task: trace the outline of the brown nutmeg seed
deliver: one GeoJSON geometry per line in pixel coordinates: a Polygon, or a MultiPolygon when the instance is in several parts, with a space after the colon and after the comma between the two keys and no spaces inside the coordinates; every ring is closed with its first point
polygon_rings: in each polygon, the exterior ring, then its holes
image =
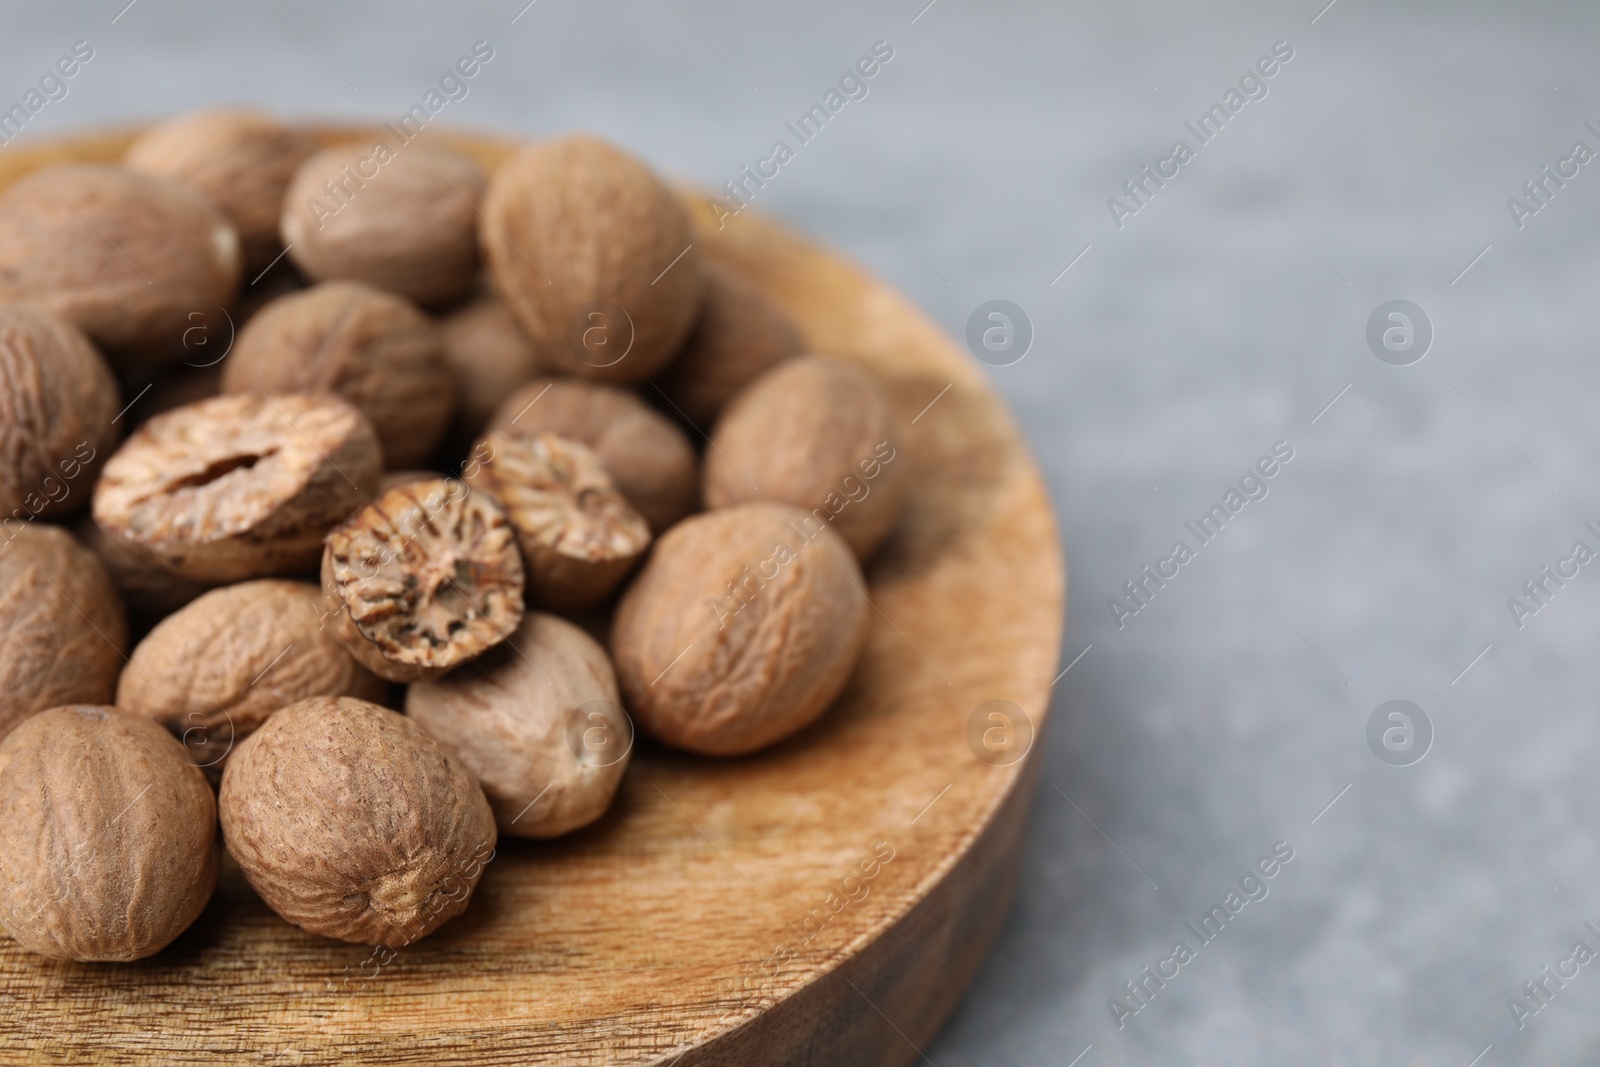
{"type": "Polygon", "coordinates": [[[318,148],[316,141],[308,132],[287,125],[266,113],[245,109],[220,108],[199,110],[171,118],[148,129],[130,147],[123,161],[132,170],[181,181],[201,193],[229,222],[240,235],[247,274],[252,277],[270,265],[280,253],[279,222],[286,188],[297,167],[318,148]]]}
{"type": "Polygon", "coordinates": [[[463,474],[469,485],[497,500],[511,520],[527,563],[529,592],[536,602],[556,610],[575,611],[596,605],[619,584],[651,542],[649,525],[616,488],[596,453],[584,445],[547,433],[528,439],[495,431],[480,440],[463,474]]]}
{"type": "Polygon", "coordinates": [[[322,563],[322,588],[330,608],[333,636],[360,662],[384,679],[408,683],[440,676],[499,643],[518,626],[523,616],[524,570],[514,528],[496,501],[455,479],[409,480],[384,492],[327,535],[322,563]]]}
{"type": "Polygon", "coordinates": [[[217,878],[216,807],[211,788],[171,735],[151,721],[106,707],[66,706],[37,714],[0,742],[0,924],[26,949],[46,956],[83,961],[127,961],[148,957],[168,945],[196,919],[212,894],[217,878]]]}
{"type": "Polygon", "coordinates": [[[441,337],[433,321],[401,297],[355,282],[329,282],[283,297],[267,306],[243,328],[223,370],[223,392],[240,394],[329,393],[340,395],[368,416],[378,433],[387,467],[414,466],[427,458],[442,439],[454,408],[455,382],[444,356],[441,337]]]}
{"type": "Polygon", "coordinates": [[[535,342],[548,366],[582,377],[621,382],[644,382],[659,372],[679,350],[698,312],[703,283],[687,210],[645,164],[593,136],[575,136],[528,146],[503,164],[490,179],[481,229],[482,246],[497,289],[535,342]]]}
{"type": "Polygon", "coordinates": [[[699,462],[688,439],[673,421],[647,405],[635,393],[611,386],[573,379],[543,378],[531,381],[506,399],[492,419],[489,429],[529,438],[547,432],[583,444],[594,450],[624,496],[636,507],[657,534],[699,507],[699,462]]]}
{"type": "Polygon", "coordinates": [[[310,573],[318,566],[324,533],[375,492],[382,457],[372,425],[358,410],[334,395],[267,396],[254,394],[217,397],[159,415],[142,425],[107,462],[93,497],[94,519],[108,534],[134,546],[147,557],[179,575],[203,581],[228,581],[268,575],[310,573]]]}
{"type": "Polygon", "coordinates": [[[232,749],[280,708],[311,696],[352,696],[377,702],[386,695],[387,686],[353,659],[334,638],[320,590],[309,583],[264,578],[212,590],[160,622],[135,648],[117,686],[117,707],[154,720],[178,737],[190,762],[217,776],[232,749]]]}
{"type": "Polygon", "coordinates": [[[576,626],[554,615],[531,611],[506,646],[441,679],[409,687],[405,711],[479,780],[503,834],[536,838],[557,837],[599,819],[610,804],[627,766],[633,743],[632,725],[621,708],[614,670],[602,646],[576,626]]]}
{"type": "Polygon", "coordinates": [[[671,405],[689,421],[703,430],[709,430],[718,414],[737,393],[764,372],[802,353],[804,343],[798,330],[786,313],[769,297],[729,266],[708,259],[704,265],[706,288],[701,313],[685,347],[656,383],[671,405]]]}
{"type": "Polygon", "coordinates": [[[284,708],[235,750],[227,765],[218,799],[226,846],[252,886],[276,913],[307,931],[346,941],[398,948],[415,942],[463,911],[496,845],[495,820],[483,793],[465,769],[409,718],[355,698],[317,697],[284,708]]]}
{"type": "Polygon", "coordinates": [[[341,144],[314,154],[299,167],[284,198],[281,231],[291,258],[312,278],[362,281],[427,306],[445,304],[469,293],[479,278],[478,211],[488,176],[472,158],[450,149],[405,145],[395,149],[380,141],[341,144]]]}
{"type": "Polygon", "coordinates": [[[903,504],[907,460],[898,456],[897,435],[886,389],[868,372],[842,360],[807,357],[788,361],[760,377],[734,399],[717,424],[705,462],[703,491],[708,505],[715,509],[761,500],[781,502],[810,510],[818,520],[831,523],[863,560],[886,538],[898,518],[903,504]]]}
{"type": "Polygon", "coordinates": [[[446,358],[455,373],[459,398],[451,440],[463,451],[483,432],[491,417],[508,396],[540,372],[541,364],[534,346],[501,299],[492,295],[484,295],[444,317],[440,324],[446,358]]]}
{"type": "Polygon", "coordinates": [[[670,745],[710,756],[744,755],[773,744],[820,717],[843,689],[859,655],[867,623],[864,579],[854,555],[831,526],[796,508],[775,504],[751,504],[691,517],[661,536],[648,562],[621,600],[613,626],[612,650],[622,691],[642,730],[670,745]]]}
{"type": "Polygon", "coordinates": [[[54,517],[77,509],[87,502],[97,467],[116,442],[117,427],[113,423],[120,405],[117,386],[109,368],[82,332],[60,317],[42,309],[14,304],[0,304],[0,519],[25,521],[30,517],[54,517]]]}
{"type": "Polygon", "coordinates": [[[184,335],[195,323],[190,315],[214,316],[231,303],[241,275],[239,235],[198,193],[181,183],[115,166],[87,164],[47,167],[27,175],[0,194],[0,300],[32,303],[72,321],[123,366],[173,361],[185,354],[184,335]]]}
{"type": "Polygon", "coordinates": [[[79,703],[110,704],[124,659],[128,633],[124,607],[103,566],[95,556],[57,526],[0,522],[0,645],[0,739],[28,717],[51,707],[79,703]]]}

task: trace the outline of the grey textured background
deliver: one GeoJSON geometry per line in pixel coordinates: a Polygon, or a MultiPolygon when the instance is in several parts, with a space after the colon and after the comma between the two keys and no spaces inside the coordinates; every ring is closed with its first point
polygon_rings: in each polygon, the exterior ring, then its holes
{"type": "Polygon", "coordinates": [[[959,336],[977,304],[1001,296],[1026,308],[1038,335],[1026,359],[991,374],[1018,414],[1047,473],[1071,556],[1073,593],[1063,664],[1090,648],[1061,680],[1019,902],[995,956],[926,1061],[951,1065],[1140,1064],[1567,1064],[1600,1060],[1600,965],[1586,966],[1520,1031],[1505,1002],[1600,922],[1594,628],[1600,608],[1600,566],[1586,567],[1519,631],[1505,601],[1570,547],[1600,515],[1595,347],[1600,162],[1586,167],[1519,231],[1505,200],[1568,150],[1600,112],[1594,6],[1485,0],[1229,2],[827,2],[777,6],[716,0],[538,1],[511,24],[525,0],[431,4],[215,3],[110,0],[7,8],[0,38],[0,94],[8,103],[77,38],[91,40],[98,55],[26,137],[210,103],[253,100],[312,116],[398,115],[476,38],[491,40],[498,56],[446,118],[455,123],[541,134],[585,127],[627,143],[671,173],[716,185],[753,160],[876,39],[893,44],[895,60],[761,195],[758,205],[865,261],[959,336]],[[1269,88],[1119,231],[1105,202],[1280,39],[1296,51],[1269,88]],[[1105,604],[1279,440],[1293,445],[1294,461],[1122,630],[1105,604]],[[1277,840],[1296,851],[1271,886],[1119,1031],[1106,1002],[1174,943],[1277,840]],[[1438,333],[1427,358],[1404,369],[1379,362],[1363,339],[1370,312],[1396,296],[1421,304],[1438,333]],[[1368,715],[1394,697],[1418,702],[1438,732],[1427,758],[1404,769],[1380,763],[1364,741],[1368,715]]]}

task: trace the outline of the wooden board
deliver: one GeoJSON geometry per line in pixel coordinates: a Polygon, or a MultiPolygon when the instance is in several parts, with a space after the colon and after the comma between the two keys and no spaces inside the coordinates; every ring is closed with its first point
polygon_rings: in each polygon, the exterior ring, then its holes
{"type": "MultiPolygon", "coordinates": [[[[1014,424],[974,362],[901,297],[840,259],[746,212],[718,232],[701,200],[688,196],[700,215],[701,241],[775,296],[801,323],[814,350],[860,360],[890,383],[913,476],[905,518],[868,569],[874,611],[865,655],[841,702],[821,723],[758,757],[721,763],[669,753],[641,741],[614,808],[599,824],[557,843],[503,842],[465,916],[392,956],[308,935],[273,916],[228,863],[216,897],[196,925],[158,957],[130,965],[85,965],[41,960],[0,939],[0,1060],[59,1063],[453,1064],[674,1065],[901,1065],[913,1062],[958,1002],[997,936],[1013,892],[1062,626],[1066,575],[1046,490],[1014,424]],[[1004,720],[989,719],[996,700],[1016,705],[1009,750],[1004,720]],[[1018,757],[1031,721],[1032,755],[1018,757]]],[[[0,153],[0,187],[44,162],[117,158],[130,135],[116,134],[0,153]]],[[[506,155],[509,143],[478,138],[459,142],[491,165],[506,155]]]]}

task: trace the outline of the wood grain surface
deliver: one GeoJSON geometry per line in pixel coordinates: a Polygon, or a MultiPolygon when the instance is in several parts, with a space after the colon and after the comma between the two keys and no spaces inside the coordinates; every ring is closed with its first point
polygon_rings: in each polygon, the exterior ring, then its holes
{"type": "MultiPolygon", "coordinates": [[[[1049,500],[1015,425],[971,359],[901,297],[848,263],[745,211],[719,231],[702,201],[691,195],[704,248],[736,266],[795,315],[813,350],[859,360],[888,382],[903,431],[900,461],[912,466],[906,515],[868,568],[872,623],[861,664],[837,707],[817,725],[755,758],[719,762],[670,753],[641,740],[615,805],[599,824],[555,843],[503,840],[467,913],[417,945],[391,953],[321,939],[282,922],[252,894],[231,862],[204,916],[164,953],[133,965],[83,965],[41,959],[0,938],[0,1062],[92,1063],[728,1065],[899,1065],[913,1063],[962,996],[995,939],[1012,897],[1064,617],[1064,563],[1049,500]],[[1015,704],[1010,740],[990,713],[1015,704]]],[[[117,159],[132,135],[120,133],[0,152],[0,187],[45,162],[117,159]]],[[[491,166],[514,146],[502,139],[453,138],[491,166]]],[[[366,133],[324,130],[329,141],[366,133]]]]}

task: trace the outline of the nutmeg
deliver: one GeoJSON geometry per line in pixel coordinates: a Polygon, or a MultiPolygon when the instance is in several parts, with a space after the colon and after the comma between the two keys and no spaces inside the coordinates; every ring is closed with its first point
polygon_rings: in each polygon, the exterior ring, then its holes
{"type": "Polygon", "coordinates": [[[152,562],[148,554],[138,546],[128,541],[108,535],[89,515],[72,525],[76,538],[98,558],[127,609],[130,619],[130,631],[137,635],[214,587],[215,583],[183,578],[152,562]]]}
{"type": "Polygon", "coordinates": [[[900,458],[891,407],[884,387],[868,371],[836,359],[807,357],[786,362],[761,376],[735,398],[716,425],[704,466],[704,496],[709,507],[720,508],[760,500],[783,502],[810,510],[817,520],[831,523],[861,559],[867,558],[891,530],[903,505],[906,461],[900,458]]]}
{"type": "Polygon", "coordinates": [[[156,721],[178,737],[190,762],[216,775],[233,748],[279,709],[310,696],[352,696],[377,702],[386,696],[388,686],[360,665],[340,645],[324,622],[330,613],[316,585],[303,582],[267,579],[244,582],[210,591],[160,622],[135,648],[117,686],[117,707],[156,721]]]}
{"type": "Polygon", "coordinates": [[[98,466],[116,442],[119,395],[112,372],[81,331],[53,313],[24,305],[0,303],[0,521],[58,516],[86,505],[98,466]]]}
{"type": "Polygon", "coordinates": [[[281,230],[296,264],[312,278],[359,280],[429,307],[444,304],[470,293],[479,276],[478,209],[487,179],[483,170],[472,158],[451,149],[410,145],[393,148],[383,141],[353,142],[328,148],[306,159],[297,170],[284,199],[281,230]]]}
{"type": "Polygon", "coordinates": [[[133,170],[181,181],[202,194],[239,233],[246,271],[250,278],[267,267],[283,251],[278,229],[286,188],[299,165],[318,149],[317,141],[307,131],[292,127],[265,113],[247,109],[219,108],[193,111],[161,122],[137,137],[124,156],[124,163],[133,170]]]}
{"type": "Polygon", "coordinates": [[[680,349],[699,310],[703,281],[688,214],[681,202],[646,165],[599,138],[575,136],[528,146],[501,165],[489,182],[481,231],[482,247],[496,286],[551,367],[576,376],[622,382],[643,382],[657,374],[680,349]]]}
{"type": "Polygon", "coordinates": [[[0,194],[0,300],[31,303],[72,321],[122,366],[174,361],[184,355],[183,336],[195,324],[190,315],[214,316],[231,303],[241,275],[240,238],[217,210],[191,188],[175,181],[104,164],[49,166],[25,176],[0,194]]]}
{"type": "Polygon", "coordinates": [[[181,746],[156,723],[111,708],[79,705],[52,708],[33,717],[0,742],[0,924],[26,949],[45,956],[82,961],[128,961],[150,956],[168,945],[194,921],[211,897],[217,878],[216,805],[204,776],[185,760],[181,746]]]}
{"type": "Polygon", "coordinates": [[[524,569],[514,528],[500,504],[453,478],[403,481],[360,508],[326,536],[321,568],[323,594],[329,607],[330,632],[355,659],[386,680],[408,683],[439,676],[502,642],[523,616],[524,569]]]}
{"type": "Polygon", "coordinates": [[[595,821],[608,809],[624,773],[632,750],[632,726],[620,704],[614,669],[604,649],[578,627],[554,615],[531,612],[503,647],[443,678],[410,686],[406,699],[406,712],[478,779],[493,809],[501,834],[537,838],[554,838],[595,821]]]}
{"type": "Polygon", "coordinates": [[[405,299],[359,282],[327,282],[278,299],[263,309],[241,330],[233,351],[223,365],[222,391],[237,394],[332,393],[344,397],[371,420],[382,444],[384,462],[391,467],[414,466],[428,457],[439,443],[449,423],[454,406],[455,386],[435,323],[405,299]]]}
{"type": "Polygon", "coordinates": [[[127,643],[127,625],[123,604],[99,560],[60,527],[7,520],[0,522],[0,654],[0,738],[28,717],[51,707],[76,703],[111,704],[127,643]]]}
{"type": "Polygon", "coordinates": [[[527,562],[530,597],[537,603],[561,611],[580,611],[602,601],[631,570],[650,542],[649,525],[615,487],[596,453],[585,446],[549,433],[525,439],[495,430],[480,440],[464,473],[468,485],[498,502],[509,517],[527,562]]]}
{"type": "Polygon", "coordinates": [[[645,518],[654,532],[660,533],[699,506],[699,462],[685,434],[675,423],[625,389],[574,379],[542,378],[533,380],[507,398],[490,422],[490,429],[528,438],[548,432],[593,448],[620,491],[645,518]]]}
{"type": "Polygon", "coordinates": [[[226,767],[218,800],[226,846],[254,889],[277,914],[310,932],[347,941],[398,948],[413,943],[463,911],[493,852],[496,840],[495,820],[482,791],[459,761],[447,754],[412,719],[353,698],[316,697],[282,708],[235,750],[226,767]]]}
{"type": "Polygon", "coordinates": [[[444,317],[440,323],[446,359],[454,372],[457,381],[458,403],[451,438],[462,452],[482,432],[499,406],[519,387],[540,373],[541,364],[533,344],[498,296],[483,295],[444,317]]]}
{"type": "Polygon", "coordinates": [[[107,462],[93,496],[93,516],[104,531],[175,574],[201,581],[230,581],[253,577],[314,572],[320,557],[323,534],[376,491],[382,456],[372,424],[355,408],[337,396],[293,394],[272,397],[253,393],[216,397],[161,414],[144,423],[107,462]]]}
{"type": "Polygon", "coordinates": [[[709,259],[704,262],[705,292],[701,312],[685,346],[656,383],[673,408],[694,425],[707,432],[730,399],[761,374],[801,353],[804,345],[798,329],[776,302],[729,266],[709,259]]]}
{"type": "Polygon", "coordinates": [[[831,525],[798,508],[760,502],[707,513],[680,522],[659,539],[650,558],[622,598],[613,625],[611,645],[621,689],[642,730],[669,745],[705,755],[726,756],[749,754],[788,736],[821,716],[843,689],[859,655],[867,622],[864,578],[855,557],[831,525]]]}

